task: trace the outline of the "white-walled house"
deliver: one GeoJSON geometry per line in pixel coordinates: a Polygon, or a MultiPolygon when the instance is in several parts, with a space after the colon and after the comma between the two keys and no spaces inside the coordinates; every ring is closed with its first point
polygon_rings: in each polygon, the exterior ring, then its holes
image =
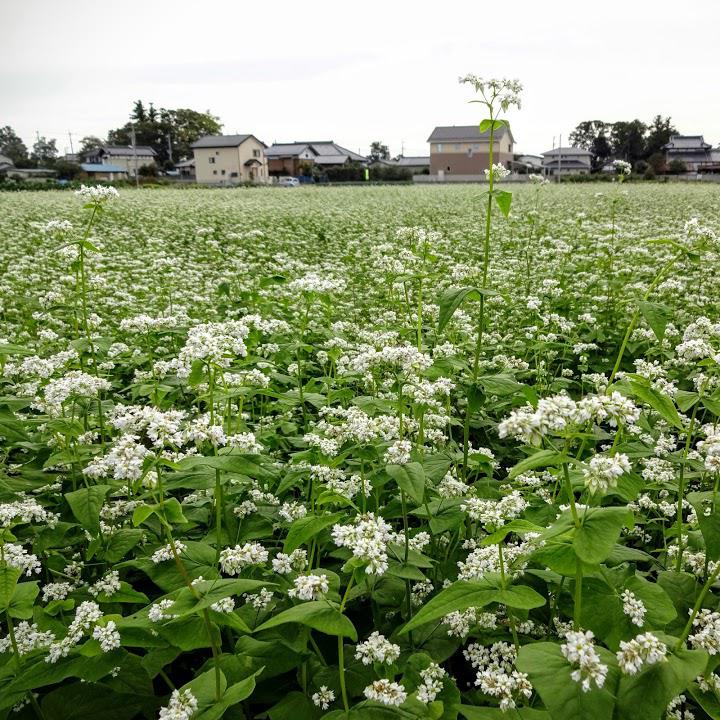
{"type": "Polygon", "coordinates": [[[152,147],[140,145],[134,146],[103,145],[86,155],[86,164],[106,164],[118,167],[132,177],[144,166],[154,166],[156,161],[156,152],[152,147]]]}
{"type": "Polygon", "coordinates": [[[574,147],[559,147],[542,153],[543,159],[543,171],[548,175],[558,175],[589,174],[591,171],[591,161],[592,155],[589,151],[582,148],[574,147]]]}
{"type": "Polygon", "coordinates": [[[204,136],[191,145],[194,155],[196,183],[229,185],[244,183],[264,184],[268,182],[267,162],[264,151],[267,146],[251,134],[229,135],[204,136]]]}

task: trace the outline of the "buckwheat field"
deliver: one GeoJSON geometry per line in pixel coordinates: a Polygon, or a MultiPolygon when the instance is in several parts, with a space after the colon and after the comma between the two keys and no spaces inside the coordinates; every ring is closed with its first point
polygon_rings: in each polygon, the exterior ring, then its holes
{"type": "Polygon", "coordinates": [[[715,186],[627,184],[617,182],[581,185],[526,184],[510,192],[476,186],[120,191],[109,188],[2,194],[0,207],[0,717],[198,720],[237,719],[626,720],[720,718],[720,513],[720,333],[718,253],[720,194],[715,186]]]}

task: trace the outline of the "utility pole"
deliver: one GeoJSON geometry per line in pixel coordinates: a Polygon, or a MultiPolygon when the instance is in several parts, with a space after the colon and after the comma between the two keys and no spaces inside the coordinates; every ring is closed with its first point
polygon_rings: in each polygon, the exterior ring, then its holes
{"type": "Polygon", "coordinates": [[[558,183],[560,182],[562,165],[562,136],[561,133],[559,137],[558,154],[558,183]]]}
{"type": "Polygon", "coordinates": [[[70,144],[71,154],[74,155],[74,151],[72,138],[72,134],[69,130],[68,133],[68,135],[70,144]]]}
{"type": "Polygon", "coordinates": [[[131,135],[132,145],[134,160],[135,176],[135,180],[136,188],[139,188],[138,161],[137,163],[137,149],[136,142],[135,127],[134,123],[131,123],[131,135]]]}

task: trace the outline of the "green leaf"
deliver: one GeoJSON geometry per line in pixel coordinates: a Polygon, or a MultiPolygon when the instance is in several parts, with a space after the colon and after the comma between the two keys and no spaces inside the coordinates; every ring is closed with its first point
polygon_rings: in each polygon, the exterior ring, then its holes
{"type": "Polygon", "coordinates": [[[499,374],[480,377],[478,382],[483,388],[486,393],[500,396],[511,395],[517,392],[522,392],[526,386],[516,380],[510,375],[499,374]]]}
{"type": "Polygon", "coordinates": [[[563,454],[552,450],[546,449],[535,453],[517,463],[508,473],[508,480],[511,480],[520,475],[530,470],[536,469],[540,467],[556,466],[567,462],[571,459],[563,454]]]}
{"type": "Polygon", "coordinates": [[[499,119],[490,119],[488,118],[481,121],[479,128],[480,132],[483,133],[487,132],[492,129],[493,131],[498,130],[503,127],[507,124],[505,120],[499,119]]]}
{"type": "Polygon", "coordinates": [[[450,320],[457,309],[466,298],[474,300],[478,300],[483,296],[490,296],[497,295],[497,291],[485,290],[473,287],[451,287],[444,291],[439,300],[438,332],[442,332],[450,320]]]}
{"type": "Polygon", "coordinates": [[[682,390],[677,390],[674,397],[676,403],[682,412],[685,413],[696,404],[699,398],[699,394],[695,392],[684,391],[682,390]]]}
{"type": "Polygon", "coordinates": [[[624,587],[631,591],[642,601],[646,608],[645,627],[660,628],[675,620],[677,616],[677,611],[668,593],[657,582],[651,582],[636,574],[632,576],[624,583],[624,587]]]}
{"type": "Polygon", "coordinates": [[[591,564],[597,564],[605,560],[611,552],[620,535],[621,528],[630,521],[631,513],[624,507],[605,507],[603,508],[590,508],[584,515],[581,527],[575,530],[573,546],[578,557],[584,562],[591,564]]]}
{"type": "Polygon", "coordinates": [[[553,720],[612,720],[615,701],[613,697],[619,674],[614,654],[602,647],[596,646],[601,662],[608,666],[608,672],[603,688],[597,688],[593,683],[589,692],[584,692],[580,683],[574,681],[571,676],[573,668],[563,655],[558,644],[547,642],[541,642],[521,647],[516,663],[518,670],[527,673],[532,684],[538,693],[553,720]]]}
{"type": "Polygon", "coordinates": [[[289,623],[298,623],[329,635],[348,637],[357,643],[357,633],[351,621],[334,606],[327,601],[317,601],[308,601],[292,607],[278,614],[256,628],[256,633],[265,630],[289,623]]]}
{"type": "Polygon", "coordinates": [[[422,464],[416,462],[411,462],[404,465],[388,465],[386,468],[387,473],[395,480],[399,487],[404,493],[418,504],[422,504],[424,498],[425,480],[425,475],[422,464]]]}
{"type": "Polygon", "coordinates": [[[548,711],[525,707],[519,707],[507,710],[491,707],[480,707],[465,705],[461,705],[456,708],[460,714],[468,720],[550,720],[551,717],[548,711]]]}
{"type": "Polygon", "coordinates": [[[494,198],[497,205],[503,215],[507,218],[510,212],[512,200],[512,192],[501,190],[499,191],[494,191],[494,198]]]}
{"type": "Polygon", "coordinates": [[[4,612],[8,608],[16,587],[18,580],[22,574],[22,570],[13,566],[3,564],[0,568],[0,612],[4,612]]]}
{"type": "Polygon", "coordinates": [[[701,533],[705,542],[706,552],[709,559],[714,561],[720,559],[720,511],[717,494],[710,491],[689,493],[687,497],[696,512],[701,533]]]}
{"type": "Polygon", "coordinates": [[[33,606],[35,599],[39,593],[38,581],[20,583],[16,585],[15,590],[7,608],[8,613],[13,617],[26,620],[33,617],[33,606]]]}
{"type": "Polygon", "coordinates": [[[504,589],[496,590],[493,600],[513,608],[527,610],[544,606],[546,603],[546,599],[532,588],[524,585],[514,585],[504,589]]]}
{"type": "Polygon", "coordinates": [[[99,514],[106,495],[111,489],[109,485],[95,485],[90,487],[81,489],[65,494],[65,498],[70,506],[73,514],[80,524],[93,535],[97,535],[100,529],[99,518],[99,514]]]}
{"type": "Polygon", "coordinates": [[[444,616],[454,611],[461,611],[471,607],[482,607],[494,601],[497,587],[486,580],[472,582],[459,580],[440,592],[426,603],[401,630],[402,635],[415,628],[444,616]]]}
{"type": "Polygon", "coordinates": [[[294,521],[289,531],[282,550],[286,553],[291,553],[326,528],[334,524],[344,516],[344,513],[339,512],[331,515],[312,515],[304,517],[294,521]]]}
{"type": "Polygon", "coordinates": [[[643,316],[653,331],[658,341],[662,341],[665,334],[666,327],[672,316],[672,311],[668,306],[657,303],[645,301],[641,301],[638,305],[643,316]]]}
{"type": "Polygon", "coordinates": [[[650,387],[638,381],[630,380],[628,384],[632,394],[639,399],[652,407],[664,420],[677,429],[684,429],[676,408],[671,399],[650,387]]]}
{"type": "MultiPolygon", "coordinates": [[[[706,651],[681,649],[674,654],[668,656],[667,661],[645,666],[636,676],[623,675],[620,681],[617,696],[617,720],[656,720],[663,715],[668,703],[687,688],[696,677],[704,672],[707,656],[706,651]]],[[[668,645],[674,645],[677,639],[661,636],[662,641],[668,640],[668,645]]]]}

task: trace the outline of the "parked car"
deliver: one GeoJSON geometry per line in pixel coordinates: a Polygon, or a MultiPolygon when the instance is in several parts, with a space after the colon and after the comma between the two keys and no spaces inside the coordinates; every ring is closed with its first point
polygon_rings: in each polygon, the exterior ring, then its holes
{"type": "Polygon", "coordinates": [[[297,187],[300,185],[300,181],[295,177],[291,177],[282,177],[278,178],[277,185],[280,187],[297,187]]]}

